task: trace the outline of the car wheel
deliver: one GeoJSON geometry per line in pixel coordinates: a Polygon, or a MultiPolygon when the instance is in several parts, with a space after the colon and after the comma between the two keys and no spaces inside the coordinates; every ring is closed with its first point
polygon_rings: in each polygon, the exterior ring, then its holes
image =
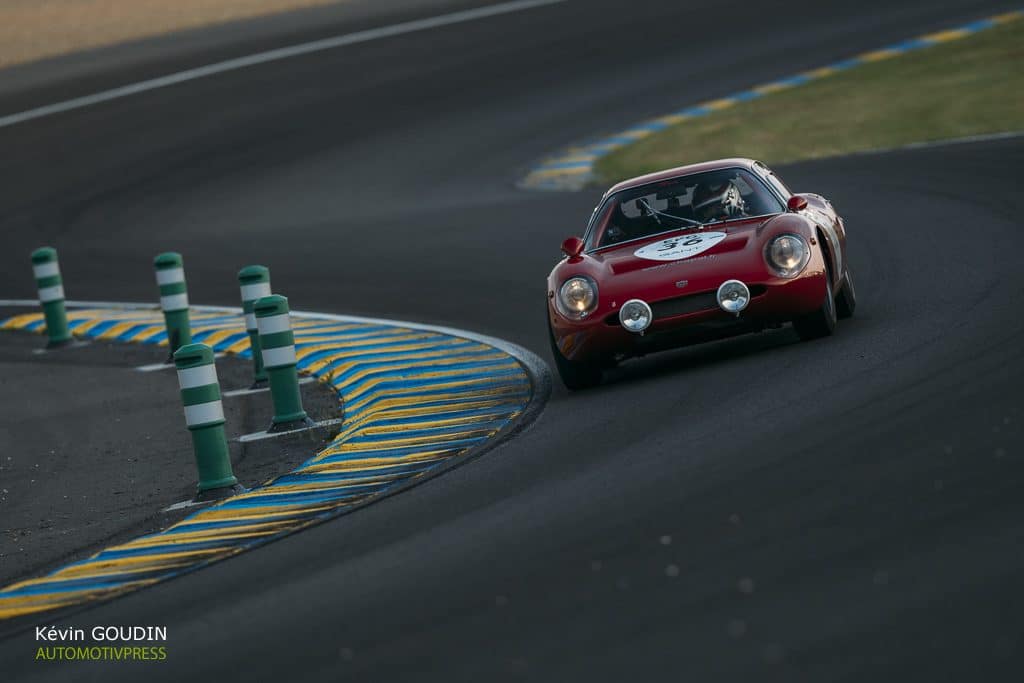
{"type": "Polygon", "coordinates": [[[796,319],[793,322],[794,328],[802,340],[810,340],[828,336],[832,334],[835,328],[837,319],[837,311],[830,279],[826,276],[826,296],[820,308],[814,312],[796,319]]]}
{"type": "Polygon", "coordinates": [[[848,266],[841,283],[839,292],[836,298],[836,311],[838,319],[846,319],[853,316],[856,306],[856,294],[849,267],[848,266]]]}
{"type": "Polygon", "coordinates": [[[599,385],[602,379],[602,366],[598,363],[573,361],[564,357],[556,344],[549,320],[549,340],[557,371],[565,387],[572,391],[590,388],[599,385]]]}

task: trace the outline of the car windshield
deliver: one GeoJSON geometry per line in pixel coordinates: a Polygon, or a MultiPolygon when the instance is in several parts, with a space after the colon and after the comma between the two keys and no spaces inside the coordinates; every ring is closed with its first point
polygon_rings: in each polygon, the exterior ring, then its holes
{"type": "Polygon", "coordinates": [[[729,168],[683,176],[621,191],[608,198],[596,214],[585,248],[591,250],[674,230],[699,227],[712,223],[783,212],[784,208],[780,200],[753,174],[742,168],[729,168]]]}

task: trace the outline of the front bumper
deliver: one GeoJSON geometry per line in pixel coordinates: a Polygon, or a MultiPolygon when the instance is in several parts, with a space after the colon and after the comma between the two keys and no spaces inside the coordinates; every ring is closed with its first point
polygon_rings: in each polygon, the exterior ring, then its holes
{"type": "Polygon", "coordinates": [[[804,274],[792,280],[776,278],[759,282],[745,282],[751,291],[751,302],[739,316],[726,313],[716,303],[714,289],[651,302],[654,318],[649,328],[642,335],[626,331],[618,321],[617,310],[598,311],[585,321],[571,321],[558,314],[549,302],[548,313],[555,342],[564,357],[576,361],[595,361],[621,356],[633,356],[758,331],[767,327],[787,322],[818,309],[825,297],[827,274],[822,270],[804,274]]]}

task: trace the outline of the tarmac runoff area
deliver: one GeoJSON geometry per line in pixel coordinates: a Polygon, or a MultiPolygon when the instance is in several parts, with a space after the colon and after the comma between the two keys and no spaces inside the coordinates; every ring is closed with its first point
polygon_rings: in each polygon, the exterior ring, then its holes
{"type": "MultiPolygon", "coordinates": [[[[164,512],[168,506],[193,498],[197,473],[189,434],[185,426],[175,371],[138,372],[137,367],[162,363],[167,358],[167,348],[96,341],[43,353],[45,336],[9,331],[0,334],[0,443],[0,557],[0,585],[42,574],[57,566],[89,556],[100,548],[165,528],[195,511],[196,507],[164,512]]],[[[306,433],[241,444],[233,439],[267,428],[272,416],[269,394],[260,391],[223,399],[233,468],[240,482],[249,487],[293,469],[327,443],[330,432],[306,433]]],[[[341,417],[338,396],[329,386],[313,382],[301,385],[304,407],[315,421],[341,417]]],[[[248,388],[253,380],[250,360],[224,356],[216,361],[222,391],[248,388]]],[[[26,309],[0,309],[1,320],[26,309]]]]}

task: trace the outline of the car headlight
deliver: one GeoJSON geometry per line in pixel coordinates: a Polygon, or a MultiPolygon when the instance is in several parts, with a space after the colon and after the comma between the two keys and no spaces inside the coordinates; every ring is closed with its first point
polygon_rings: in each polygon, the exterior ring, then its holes
{"type": "Polygon", "coordinates": [[[576,276],[565,281],[561,287],[557,298],[559,311],[565,316],[575,320],[579,320],[585,317],[597,307],[597,286],[591,279],[583,276],[576,276]]]}
{"type": "Polygon", "coordinates": [[[653,317],[652,311],[649,305],[641,299],[631,299],[623,304],[619,312],[619,318],[620,322],[625,329],[631,332],[638,333],[642,333],[648,328],[652,321],[653,317]]]}
{"type": "Polygon", "coordinates": [[[810,260],[810,250],[804,238],[796,234],[781,234],[770,240],[765,249],[765,259],[770,269],[778,276],[789,278],[794,277],[801,272],[810,260]]]}

